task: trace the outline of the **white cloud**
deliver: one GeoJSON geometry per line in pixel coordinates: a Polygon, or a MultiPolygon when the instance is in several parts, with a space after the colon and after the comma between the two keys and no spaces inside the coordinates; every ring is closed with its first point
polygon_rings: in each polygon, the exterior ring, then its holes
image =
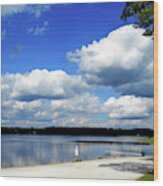
{"type": "Polygon", "coordinates": [[[38,18],[41,16],[42,12],[43,13],[50,10],[50,5],[45,5],[47,4],[43,5],[32,5],[28,7],[28,12],[33,13],[37,19],[38,18]]]}
{"type": "Polygon", "coordinates": [[[44,25],[39,27],[39,26],[29,28],[28,31],[28,32],[33,34],[34,36],[38,36],[44,34],[45,30],[46,32],[48,28],[48,22],[46,21],[42,24],[44,25]]]}
{"type": "Polygon", "coordinates": [[[40,100],[36,100],[29,102],[13,100],[9,99],[10,100],[2,100],[2,117],[3,119],[12,120],[18,119],[16,120],[21,120],[28,119],[26,120],[36,119],[33,116],[35,112],[40,109],[42,105],[42,101],[40,100]]]}
{"type": "Polygon", "coordinates": [[[18,13],[24,12],[26,8],[26,5],[2,5],[1,8],[1,12],[2,16],[10,15],[18,13]]]}
{"type": "MultiPolygon", "coordinates": [[[[17,125],[30,126],[35,127],[35,123],[38,126],[60,125],[58,126],[111,127],[146,127],[153,128],[153,99],[139,96],[151,96],[153,93],[153,42],[151,38],[142,36],[143,30],[139,29],[135,29],[131,26],[125,26],[111,33],[105,38],[99,41],[95,41],[91,44],[87,46],[83,46],[81,50],[77,50],[73,53],[68,53],[69,60],[79,63],[80,75],[69,75],[65,72],[61,70],[52,71],[35,69],[28,73],[22,74],[8,74],[2,75],[2,119],[6,126],[13,122],[17,125]],[[91,83],[99,86],[111,87],[122,94],[128,95],[117,98],[109,98],[105,103],[101,102],[99,97],[90,94],[91,83]]],[[[49,22],[44,22],[42,27],[31,28],[30,32],[35,35],[41,35],[47,28],[49,22]]]]}
{"type": "Polygon", "coordinates": [[[86,127],[131,127],[147,127],[152,128],[153,98],[147,98],[131,96],[122,96],[118,98],[110,98],[104,103],[96,96],[89,93],[90,87],[82,80],[80,76],[71,76],[60,70],[56,71],[39,70],[37,69],[23,75],[19,73],[15,74],[8,74],[2,75],[2,115],[3,125],[10,125],[14,123],[17,126],[33,127],[38,126],[42,127],[51,125],[54,126],[67,126],[71,127],[75,126],[86,127]]]}
{"type": "Polygon", "coordinates": [[[118,98],[116,98],[112,97],[107,100],[105,104],[106,110],[108,110],[109,116],[110,118],[123,119],[136,119],[147,118],[151,117],[153,110],[153,99],[151,98],[140,97],[130,96],[122,96],[118,98]]]}
{"type": "Polygon", "coordinates": [[[113,118],[112,120],[110,117],[110,119],[104,122],[102,122],[95,125],[97,126],[101,126],[111,128],[131,129],[136,128],[149,128],[153,129],[153,119],[150,118],[146,119],[124,119],[126,120],[119,119],[121,120],[113,118]]]}
{"type": "Polygon", "coordinates": [[[71,76],[62,71],[33,70],[32,72],[24,74],[10,74],[2,75],[2,118],[4,125],[11,125],[14,123],[18,126],[24,126],[29,127],[54,125],[65,126],[96,126],[93,121],[97,115],[104,114],[103,105],[98,97],[88,93],[89,86],[84,82],[82,80],[80,76],[71,76]]]}
{"type": "MultiPolygon", "coordinates": [[[[2,75],[2,116],[3,120],[11,120],[16,121],[21,120],[23,125],[23,120],[32,121],[37,123],[40,121],[43,125],[49,120],[49,124],[55,121],[55,125],[57,125],[61,118],[65,118],[66,122],[63,122],[62,125],[72,123],[72,118],[83,118],[85,121],[88,116],[98,112],[100,112],[100,108],[101,104],[97,96],[91,96],[88,92],[89,87],[86,83],[82,81],[81,77],[73,75],[71,76],[67,74],[62,70],[54,71],[40,70],[36,69],[29,73],[23,74],[18,73],[16,74],[8,74],[2,75]]],[[[17,122],[20,124],[21,122],[17,122]]],[[[27,122],[25,123],[31,123],[27,122]]]]}
{"type": "Polygon", "coordinates": [[[79,64],[79,70],[83,78],[90,84],[102,85],[107,86],[112,86],[116,90],[123,94],[133,94],[143,96],[153,96],[153,41],[151,37],[146,37],[142,35],[144,31],[143,29],[136,29],[131,25],[120,28],[110,33],[107,37],[103,38],[99,41],[95,41],[87,46],[82,46],[81,49],[78,49],[74,52],[69,52],[67,55],[68,59],[79,64]]]}
{"type": "MultiPolygon", "coordinates": [[[[27,101],[21,101],[12,99],[6,100],[3,99],[2,104],[2,120],[6,121],[4,120],[10,121],[12,118],[12,121],[18,121],[17,123],[20,125],[24,126],[24,120],[28,121],[28,123],[30,123],[29,121],[33,121],[33,126],[38,126],[35,123],[41,122],[42,124],[43,125],[49,122],[48,125],[71,126],[85,126],[85,127],[89,125],[96,126],[93,121],[96,116],[104,113],[103,109],[103,105],[98,98],[98,97],[90,95],[89,93],[84,93],[86,94],[77,95],[73,97],[67,99],[55,100],[41,99],[25,102],[27,101]]],[[[14,122],[9,122],[12,123],[14,122]]]]}
{"type": "Polygon", "coordinates": [[[25,12],[31,14],[32,14],[37,18],[39,18],[43,12],[45,12],[49,10],[50,9],[50,5],[2,5],[1,8],[1,12],[2,16],[10,16],[16,14],[25,12]]]}
{"type": "Polygon", "coordinates": [[[81,95],[77,95],[71,98],[72,99],[56,100],[52,101],[52,108],[57,111],[57,110],[59,111],[63,110],[62,111],[70,113],[89,113],[87,114],[96,113],[100,113],[104,112],[103,106],[98,97],[90,94],[89,93],[85,93],[81,95]]]}
{"type": "Polygon", "coordinates": [[[153,102],[151,98],[145,98],[130,96],[123,96],[119,98],[110,98],[104,103],[96,96],[86,93],[78,94],[80,95],[75,94],[71,97],[58,100],[44,99],[40,99],[29,101],[22,101],[13,99],[7,95],[5,89],[7,89],[7,85],[2,84],[2,115],[3,125],[10,125],[14,123],[16,126],[31,127],[35,127],[39,126],[41,127],[50,126],[87,127],[119,127],[123,128],[127,127],[136,128],[144,127],[151,128],[153,127],[152,117],[153,107],[153,102]],[[5,100],[5,96],[8,96],[5,100]]]}
{"type": "Polygon", "coordinates": [[[67,74],[63,71],[61,70],[55,71],[39,70],[37,69],[30,72],[31,73],[22,74],[16,73],[18,74],[6,74],[2,76],[2,97],[4,97],[4,99],[15,99],[24,101],[28,101],[40,99],[59,99],[71,97],[75,95],[76,94],[81,94],[89,89],[88,85],[83,81],[82,80],[80,76],[71,76],[67,74]]]}

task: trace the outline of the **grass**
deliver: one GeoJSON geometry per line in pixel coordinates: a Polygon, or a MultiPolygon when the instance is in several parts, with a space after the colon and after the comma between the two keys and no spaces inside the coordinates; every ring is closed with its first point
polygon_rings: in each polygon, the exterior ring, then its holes
{"type": "Polygon", "coordinates": [[[154,144],[154,138],[152,137],[150,138],[144,138],[139,141],[144,142],[151,144],[154,144]]]}
{"type": "Polygon", "coordinates": [[[146,173],[146,174],[138,179],[140,181],[154,181],[154,174],[150,173],[146,173]]]}

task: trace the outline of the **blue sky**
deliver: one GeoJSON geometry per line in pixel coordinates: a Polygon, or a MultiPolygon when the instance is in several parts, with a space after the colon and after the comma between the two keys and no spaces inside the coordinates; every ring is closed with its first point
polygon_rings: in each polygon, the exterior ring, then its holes
{"type": "MultiPolygon", "coordinates": [[[[119,18],[126,3],[121,3],[54,4],[52,5],[18,5],[2,6],[2,84],[4,84],[4,94],[2,90],[2,97],[4,100],[4,104],[2,116],[4,123],[10,125],[11,122],[16,124],[23,122],[23,118],[29,123],[35,121],[36,125],[41,126],[40,122],[49,121],[55,125],[61,122],[63,126],[67,125],[74,126],[75,122],[81,119],[81,125],[85,126],[90,125],[110,127],[115,125],[129,127],[132,122],[134,127],[140,127],[143,122],[147,123],[151,122],[150,127],[152,126],[152,100],[153,95],[151,66],[153,58],[151,52],[153,47],[151,38],[143,38],[141,29],[134,29],[132,25],[135,21],[134,17],[125,22],[119,18]],[[133,101],[133,111],[129,111],[122,113],[128,106],[126,102],[133,101]],[[144,108],[141,112],[137,110],[140,103],[144,104],[144,108]],[[47,108],[51,108],[48,112],[56,116],[52,117],[46,112],[47,108]],[[85,106],[87,103],[90,108],[87,113],[85,106]],[[75,107],[81,107],[77,113],[75,107]],[[120,42],[116,39],[120,34],[120,42]],[[137,44],[138,39],[142,45],[137,44]],[[104,125],[98,123],[99,119],[104,125]],[[72,105],[74,101],[76,101],[76,105],[72,105]],[[112,103],[117,106],[113,108],[112,103]],[[16,106],[11,107],[10,103],[16,106]],[[151,61],[146,63],[141,61],[151,61]],[[31,110],[26,108],[31,106],[31,110]],[[97,125],[94,119],[95,117],[97,121],[97,125]],[[140,118],[148,118],[142,120],[140,118]],[[131,40],[131,47],[129,44],[131,40]]],[[[50,125],[43,122],[43,126],[50,125]]],[[[31,127],[31,124],[26,125],[31,127]]]]}
{"type": "Polygon", "coordinates": [[[107,35],[111,31],[125,24],[129,24],[129,22],[126,23],[120,19],[120,16],[124,6],[124,3],[100,3],[91,4],[62,4],[50,5],[49,11],[43,12],[39,18],[33,18],[33,15],[28,13],[18,13],[14,15],[7,15],[3,17],[2,22],[2,30],[6,30],[6,37],[2,41],[2,73],[10,72],[9,73],[23,72],[29,71],[35,68],[45,68],[50,70],[59,69],[67,70],[66,71],[71,74],[77,74],[77,65],[68,62],[66,58],[66,53],[80,47],[84,44],[86,45],[94,40],[98,40],[107,35]],[[41,28],[44,26],[44,22],[48,22],[47,23],[46,29],[36,36],[29,32],[29,29],[38,27],[41,28]],[[13,54],[15,50],[15,55],[13,54]]]}

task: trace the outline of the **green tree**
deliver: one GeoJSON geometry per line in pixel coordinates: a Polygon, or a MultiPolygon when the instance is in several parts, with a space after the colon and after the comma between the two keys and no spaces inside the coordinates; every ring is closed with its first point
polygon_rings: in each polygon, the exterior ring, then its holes
{"type": "Polygon", "coordinates": [[[145,30],[144,34],[142,35],[149,36],[153,35],[154,29],[154,2],[152,1],[145,1],[143,2],[126,2],[126,4],[122,13],[121,18],[122,19],[125,21],[127,20],[127,18],[134,16],[138,19],[137,20],[135,23],[135,27],[144,28],[145,30]]]}

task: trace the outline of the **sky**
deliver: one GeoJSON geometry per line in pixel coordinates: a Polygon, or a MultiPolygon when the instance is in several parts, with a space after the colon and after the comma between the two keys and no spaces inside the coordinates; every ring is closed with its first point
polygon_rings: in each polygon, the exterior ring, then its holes
{"type": "Polygon", "coordinates": [[[117,3],[104,3],[60,4],[16,5],[2,5],[1,10],[2,26],[1,31],[2,53],[1,51],[2,61],[2,126],[34,127],[59,126],[74,127],[96,127],[119,128],[153,128],[153,38],[142,36],[144,29],[134,28],[133,24],[137,19],[133,17],[125,22],[119,18],[126,3],[121,2],[117,3]]]}

